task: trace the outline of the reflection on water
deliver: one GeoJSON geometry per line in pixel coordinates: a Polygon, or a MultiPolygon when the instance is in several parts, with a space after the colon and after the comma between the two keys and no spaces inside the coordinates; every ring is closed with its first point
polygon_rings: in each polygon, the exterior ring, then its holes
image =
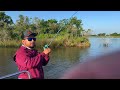
{"type": "MultiPolygon", "coordinates": [[[[90,38],[91,46],[87,48],[70,47],[64,48],[63,47],[52,50],[51,54],[50,55],[51,58],[48,64],[46,65],[48,66],[44,66],[45,78],[48,79],[52,79],[59,78],[64,72],[65,71],[69,68],[75,65],[76,64],[83,62],[87,60],[87,58],[94,57],[105,54],[106,53],[111,52],[115,50],[118,50],[120,47],[120,38],[110,38],[111,42],[110,46],[108,47],[106,47],[102,46],[102,39],[100,38],[90,38]]],[[[17,71],[17,68],[12,58],[12,57],[17,49],[18,48],[0,48],[0,76],[2,76],[8,74],[13,73],[17,71]]]]}
{"type": "Polygon", "coordinates": [[[52,51],[51,55],[51,59],[47,66],[45,68],[44,66],[45,73],[45,77],[48,78],[58,78],[62,75],[60,74],[63,74],[65,70],[80,62],[79,59],[85,55],[87,51],[86,50],[88,49],[76,48],[73,47],[69,48],[59,48],[55,50],[52,51]]]}
{"type": "Polygon", "coordinates": [[[0,48],[0,76],[1,76],[12,73],[16,71],[17,71],[16,65],[14,63],[12,57],[13,56],[16,49],[14,48],[0,48]]]}

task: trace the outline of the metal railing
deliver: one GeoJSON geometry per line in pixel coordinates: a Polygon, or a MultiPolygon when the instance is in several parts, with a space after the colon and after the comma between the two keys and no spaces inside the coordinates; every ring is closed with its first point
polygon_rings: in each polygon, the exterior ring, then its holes
{"type": "Polygon", "coordinates": [[[17,72],[10,74],[0,77],[0,79],[4,79],[10,77],[23,73],[25,73],[26,72],[28,76],[29,79],[31,79],[31,77],[29,71],[20,71],[18,72],[17,72]]]}

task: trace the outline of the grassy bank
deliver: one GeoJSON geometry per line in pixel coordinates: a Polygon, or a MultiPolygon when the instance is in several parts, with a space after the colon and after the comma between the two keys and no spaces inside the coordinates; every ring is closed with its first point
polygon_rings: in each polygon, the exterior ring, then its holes
{"type": "MultiPolygon", "coordinates": [[[[45,44],[50,44],[50,47],[53,48],[62,47],[60,46],[65,47],[89,47],[90,45],[90,44],[89,40],[85,37],[72,37],[68,35],[63,35],[65,36],[58,35],[58,36],[54,38],[55,35],[49,35],[45,34],[47,35],[41,35],[37,36],[36,47],[42,48],[45,44]],[[51,45],[50,43],[51,41],[51,45]]],[[[0,41],[0,47],[19,47],[21,44],[21,40],[8,40],[4,41],[0,41]]]]}
{"type": "Polygon", "coordinates": [[[4,41],[0,41],[0,47],[8,47],[15,48],[20,46],[21,45],[21,41],[15,40],[6,40],[4,41]]]}

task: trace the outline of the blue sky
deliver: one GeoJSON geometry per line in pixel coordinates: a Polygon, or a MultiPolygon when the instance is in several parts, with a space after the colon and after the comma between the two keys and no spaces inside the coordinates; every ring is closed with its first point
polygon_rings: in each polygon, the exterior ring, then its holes
{"type": "MultiPolygon", "coordinates": [[[[113,33],[115,32],[120,33],[120,11],[79,11],[73,16],[75,16],[79,19],[81,19],[83,24],[83,28],[86,30],[87,29],[91,29],[94,31],[92,32],[96,34],[101,33],[106,33],[108,34],[113,33]]],[[[25,16],[28,16],[30,18],[38,17],[40,19],[44,19],[46,20],[51,19],[55,19],[59,21],[60,20],[64,19],[68,19],[77,11],[5,11],[6,14],[10,16],[11,16],[12,20],[15,22],[19,19],[19,15],[21,14],[25,16]]]]}

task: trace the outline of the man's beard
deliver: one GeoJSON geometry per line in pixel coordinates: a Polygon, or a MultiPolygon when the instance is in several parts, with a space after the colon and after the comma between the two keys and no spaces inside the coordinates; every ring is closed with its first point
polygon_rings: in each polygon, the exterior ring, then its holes
{"type": "Polygon", "coordinates": [[[35,45],[33,46],[29,47],[31,48],[35,48],[37,46],[35,45]]]}

